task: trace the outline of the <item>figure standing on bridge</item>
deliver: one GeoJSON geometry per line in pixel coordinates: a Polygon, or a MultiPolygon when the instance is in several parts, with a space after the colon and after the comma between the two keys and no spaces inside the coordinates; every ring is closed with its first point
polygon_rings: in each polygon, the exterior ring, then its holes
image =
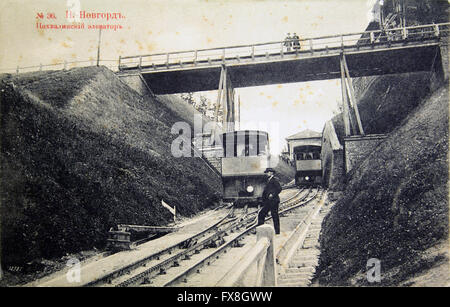
{"type": "Polygon", "coordinates": [[[276,235],[280,233],[280,224],[278,211],[280,202],[279,193],[283,190],[278,180],[274,176],[275,170],[271,168],[267,168],[265,171],[268,175],[267,183],[263,191],[262,196],[263,206],[258,215],[258,226],[263,225],[266,216],[269,210],[270,210],[272,217],[275,231],[276,235]]]}
{"type": "Polygon", "coordinates": [[[295,33],[294,33],[292,38],[293,42],[293,47],[294,51],[299,51],[300,49],[300,43],[299,36],[295,33]]]}
{"type": "Polygon", "coordinates": [[[291,38],[290,33],[287,33],[287,35],[284,42],[284,46],[286,47],[288,53],[289,51],[290,53],[292,46],[292,36],[291,38]]]}

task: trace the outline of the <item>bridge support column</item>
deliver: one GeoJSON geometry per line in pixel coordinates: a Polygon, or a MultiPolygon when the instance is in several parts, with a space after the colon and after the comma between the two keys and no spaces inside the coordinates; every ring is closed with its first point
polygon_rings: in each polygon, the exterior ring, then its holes
{"type": "Polygon", "coordinates": [[[220,107],[222,104],[223,115],[222,124],[222,128],[223,132],[234,131],[235,129],[236,112],[235,101],[235,92],[229,75],[228,68],[223,64],[221,71],[219,84],[217,101],[215,111],[215,123],[219,122],[218,121],[218,116],[220,107]]]}
{"type": "Polygon", "coordinates": [[[350,76],[349,71],[345,57],[346,56],[342,53],[340,58],[341,80],[342,97],[343,105],[343,115],[345,134],[346,136],[357,135],[365,135],[363,128],[356,100],[351,77],[350,76]]]}

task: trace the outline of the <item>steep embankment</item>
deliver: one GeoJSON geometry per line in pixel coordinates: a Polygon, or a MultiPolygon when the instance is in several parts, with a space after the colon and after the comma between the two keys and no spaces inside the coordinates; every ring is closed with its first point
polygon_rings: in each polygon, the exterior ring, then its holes
{"type": "Polygon", "coordinates": [[[148,98],[142,98],[121,81],[108,69],[100,67],[75,69],[64,71],[5,76],[1,80],[1,215],[2,265],[17,265],[38,258],[48,258],[104,245],[108,229],[119,223],[161,225],[171,220],[170,213],[160,205],[161,199],[176,207],[179,214],[188,216],[211,205],[220,198],[221,182],[199,158],[173,158],[170,149],[171,142],[176,136],[171,134],[170,129],[173,123],[184,120],[166,107],[148,98]]]}
{"type": "MultiPolygon", "coordinates": [[[[358,107],[365,134],[376,134],[389,133],[402,122],[411,111],[414,110],[425,97],[430,94],[430,79],[433,74],[426,72],[379,76],[366,89],[364,93],[358,101],[358,107]]],[[[344,129],[342,115],[340,114],[332,119],[339,140],[343,145],[344,129]]]]}
{"type": "Polygon", "coordinates": [[[282,184],[287,184],[293,181],[295,177],[295,168],[284,161],[280,159],[279,160],[279,161],[275,167],[276,175],[282,184]]]}
{"type": "MultiPolygon", "coordinates": [[[[208,124],[208,119],[204,116],[193,106],[187,103],[177,95],[173,94],[174,95],[158,95],[158,100],[174,113],[175,115],[179,117],[184,121],[188,123],[194,128],[194,121],[195,117],[202,118],[202,123],[203,127],[207,122],[208,124]]],[[[201,133],[201,131],[195,131],[195,133],[201,133]]],[[[197,127],[198,129],[201,127],[197,127]]]]}
{"type": "MultiPolygon", "coordinates": [[[[372,257],[381,260],[381,285],[411,284],[407,281],[428,268],[448,269],[448,218],[448,89],[448,85],[444,86],[420,102],[414,110],[420,92],[427,90],[427,82],[422,83],[423,74],[413,74],[408,77],[402,76],[383,76],[362,100],[379,95],[381,99],[380,103],[374,102],[373,119],[371,125],[387,125],[393,127],[397,124],[402,123],[398,128],[394,129],[382,143],[355,169],[348,176],[348,182],[343,198],[339,200],[324,222],[320,239],[321,249],[320,263],[317,272],[317,279],[321,285],[367,285],[366,272],[367,261],[372,257]],[[408,116],[407,108],[413,110],[408,116]],[[391,95],[389,99],[385,99],[385,95],[391,95]],[[391,121],[388,116],[394,116],[391,121]]],[[[378,126],[372,133],[389,132],[388,126],[384,131],[378,126]]],[[[441,280],[437,284],[446,282],[441,280]]]]}

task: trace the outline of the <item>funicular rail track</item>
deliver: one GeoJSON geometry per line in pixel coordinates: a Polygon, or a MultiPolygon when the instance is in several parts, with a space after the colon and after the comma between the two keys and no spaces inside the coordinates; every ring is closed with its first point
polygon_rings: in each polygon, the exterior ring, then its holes
{"type": "Polygon", "coordinates": [[[176,249],[182,248],[191,244],[191,242],[206,235],[211,232],[215,230],[215,228],[229,218],[229,215],[232,211],[231,207],[227,214],[221,219],[217,223],[187,239],[180,242],[172,245],[163,250],[156,253],[152,254],[147,257],[129,265],[119,269],[104,276],[85,285],[88,286],[96,286],[105,283],[111,283],[112,280],[130,272],[135,269],[144,265],[149,261],[154,259],[158,259],[165,254],[170,254],[176,249]]]}
{"type": "MultiPolygon", "coordinates": [[[[159,274],[164,274],[170,267],[177,266],[183,259],[187,259],[193,254],[198,254],[202,249],[219,246],[224,243],[223,238],[225,234],[235,232],[241,227],[249,225],[255,221],[257,211],[242,214],[236,217],[230,216],[233,209],[230,209],[225,217],[206,229],[181,242],[172,245],[167,248],[142,259],[131,264],[118,269],[84,285],[87,286],[130,286],[148,282],[155,276],[159,274]]],[[[311,191],[301,196],[304,190],[300,190],[292,196],[281,203],[280,209],[289,208],[302,201],[309,195],[311,191]]]]}
{"type": "MultiPolygon", "coordinates": [[[[247,236],[253,233],[258,225],[255,223],[248,226],[242,225],[237,230],[238,232],[229,240],[215,251],[206,257],[197,262],[193,265],[163,284],[164,287],[171,286],[176,286],[182,283],[187,283],[187,279],[191,274],[200,273],[200,271],[203,267],[208,266],[220,257],[227,253],[228,250],[234,247],[242,246],[241,241],[247,236]],[[241,228],[245,228],[244,230],[240,231],[241,228]]],[[[279,212],[280,216],[293,210],[310,203],[310,202],[318,197],[321,193],[320,189],[313,190],[309,189],[303,197],[296,199],[295,198],[300,192],[293,197],[286,201],[279,212]],[[285,204],[289,202],[289,205],[285,204]]],[[[272,219],[269,215],[265,220],[272,219]]]]}
{"type": "MultiPolygon", "coordinates": [[[[151,283],[151,279],[160,274],[165,275],[170,268],[179,266],[181,261],[189,259],[193,254],[199,254],[201,250],[211,247],[217,248],[218,247],[225,243],[223,238],[230,233],[238,233],[241,228],[254,224],[256,228],[256,218],[257,210],[249,213],[245,213],[239,218],[232,218],[228,221],[224,219],[221,226],[218,222],[213,234],[196,242],[189,247],[180,251],[167,259],[148,268],[135,275],[120,282],[113,285],[121,287],[132,286],[151,283]]],[[[311,193],[310,189],[305,195],[298,197],[303,191],[298,191],[295,195],[287,199],[281,204],[282,208],[289,208],[302,201],[311,193]]],[[[211,262],[212,257],[218,258],[221,253],[219,252],[209,256],[199,262],[204,263],[211,262]]],[[[232,243],[227,242],[225,245],[228,246],[232,243]]],[[[188,269],[189,274],[194,269],[188,269]]],[[[183,275],[182,276],[178,276],[177,279],[181,279],[183,275]]],[[[225,249],[219,248],[220,252],[225,249]]],[[[235,238],[233,241],[236,242],[235,238]]]]}

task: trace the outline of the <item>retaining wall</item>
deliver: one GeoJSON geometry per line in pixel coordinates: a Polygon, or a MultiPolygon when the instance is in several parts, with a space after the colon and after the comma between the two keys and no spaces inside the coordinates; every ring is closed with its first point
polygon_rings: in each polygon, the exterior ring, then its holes
{"type": "Polygon", "coordinates": [[[379,143],[383,141],[387,136],[383,134],[373,134],[375,135],[357,136],[353,136],[344,138],[345,169],[346,173],[350,172],[353,168],[357,166],[365,157],[377,147],[379,143]]]}

